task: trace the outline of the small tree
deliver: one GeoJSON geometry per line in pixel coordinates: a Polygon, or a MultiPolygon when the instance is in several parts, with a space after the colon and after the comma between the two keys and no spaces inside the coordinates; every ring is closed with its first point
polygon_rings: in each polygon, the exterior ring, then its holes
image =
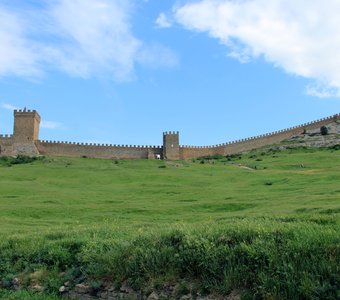
{"type": "Polygon", "coordinates": [[[321,135],[327,135],[328,133],[328,128],[326,126],[322,126],[320,129],[321,135]]]}

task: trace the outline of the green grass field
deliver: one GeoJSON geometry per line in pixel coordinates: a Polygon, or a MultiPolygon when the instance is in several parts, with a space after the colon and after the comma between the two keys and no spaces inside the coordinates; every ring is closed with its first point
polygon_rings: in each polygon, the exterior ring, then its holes
{"type": "Polygon", "coordinates": [[[0,275],[4,287],[10,287],[11,278],[20,275],[27,286],[30,282],[30,273],[43,269],[46,290],[53,293],[64,280],[68,279],[76,283],[86,279],[97,284],[105,279],[119,284],[126,280],[136,289],[153,286],[160,281],[184,280],[197,283],[197,289],[211,293],[226,294],[235,288],[250,291],[243,296],[255,295],[260,299],[335,299],[340,295],[338,290],[339,276],[340,151],[335,149],[295,149],[280,151],[261,150],[240,156],[208,158],[189,161],[160,161],[138,160],[117,161],[82,158],[46,157],[24,164],[14,164],[5,159],[0,159],[0,260],[0,275]]]}

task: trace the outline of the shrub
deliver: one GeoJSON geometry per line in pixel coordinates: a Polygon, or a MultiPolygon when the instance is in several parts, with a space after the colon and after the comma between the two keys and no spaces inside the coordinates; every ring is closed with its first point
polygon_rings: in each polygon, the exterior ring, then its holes
{"type": "Polygon", "coordinates": [[[45,157],[32,157],[24,155],[19,155],[16,157],[2,157],[1,156],[0,161],[3,165],[10,166],[20,164],[26,164],[31,163],[39,159],[43,159],[45,157]]]}
{"type": "Polygon", "coordinates": [[[340,144],[335,144],[337,145],[331,146],[328,148],[331,150],[340,150],[340,144]]]}

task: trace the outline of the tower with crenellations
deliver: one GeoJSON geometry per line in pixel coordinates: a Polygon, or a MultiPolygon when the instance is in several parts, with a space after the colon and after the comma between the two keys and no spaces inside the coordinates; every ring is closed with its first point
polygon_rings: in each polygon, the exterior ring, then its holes
{"type": "Polygon", "coordinates": [[[28,155],[38,155],[39,153],[35,143],[39,140],[39,127],[41,119],[39,114],[34,110],[26,110],[26,108],[23,110],[14,110],[14,119],[13,142],[14,154],[17,155],[23,154],[28,155]]]}
{"type": "Polygon", "coordinates": [[[179,136],[179,132],[169,131],[171,132],[164,132],[163,135],[163,155],[164,159],[174,160],[178,160],[180,159],[180,155],[179,136]]]}

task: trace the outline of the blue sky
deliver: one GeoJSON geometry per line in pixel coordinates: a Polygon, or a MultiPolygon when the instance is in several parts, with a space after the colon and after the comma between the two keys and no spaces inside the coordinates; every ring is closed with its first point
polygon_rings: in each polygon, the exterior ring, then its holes
{"type": "Polygon", "coordinates": [[[43,120],[39,139],[88,142],[146,145],[161,145],[163,131],[180,130],[180,142],[184,145],[211,145],[285,128],[340,112],[340,20],[337,15],[340,10],[340,2],[336,0],[319,1],[295,0],[200,0],[194,1],[136,0],[0,0],[0,134],[12,133],[13,125],[12,109],[25,107],[38,110],[43,120]]]}

